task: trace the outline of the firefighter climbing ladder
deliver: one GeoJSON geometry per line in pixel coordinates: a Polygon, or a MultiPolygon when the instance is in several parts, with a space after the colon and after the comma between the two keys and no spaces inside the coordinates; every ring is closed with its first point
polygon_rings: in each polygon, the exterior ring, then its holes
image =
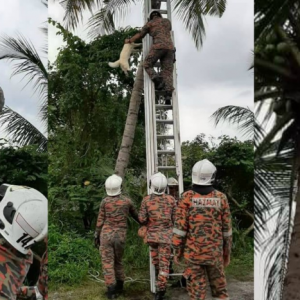
{"type": "MultiPolygon", "coordinates": [[[[166,105],[164,100],[163,93],[155,90],[154,85],[148,75],[144,70],[144,88],[145,110],[146,143],[147,169],[147,182],[154,173],[160,171],[168,177],[169,174],[177,178],[179,186],[179,196],[183,191],[183,184],[180,139],[179,118],[177,92],[177,81],[176,64],[174,64],[173,79],[173,84],[175,89],[172,96],[171,105],[166,105]]],[[[170,0],[157,1],[161,4],[159,9],[151,7],[151,0],[144,0],[144,21],[147,22],[147,19],[152,10],[158,10],[164,18],[168,18],[171,22],[171,7],[170,0]]],[[[145,58],[149,52],[152,41],[152,39],[148,34],[143,40],[143,57],[145,58]]],[[[155,293],[155,269],[151,262],[150,257],[150,272],[151,292],[155,293]]],[[[159,71],[160,67],[158,62],[155,66],[159,71]]],[[[170,276],[181,276],[181,274],[174,274],[170,276]]],[[[174,43],[174,34],[172,30],[172,38],[174,43]]],[[[148,186],[148,194],[151,193],[148,186]]]]}

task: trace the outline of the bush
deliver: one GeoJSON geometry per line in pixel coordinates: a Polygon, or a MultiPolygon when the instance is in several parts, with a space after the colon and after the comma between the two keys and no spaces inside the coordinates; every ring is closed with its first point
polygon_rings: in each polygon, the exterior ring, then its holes
{"type": "Polygon", "coordinates": [[[81,236],[75,232],[63,232],[63,230],[56,225],[52,224],[49,227],[49,278],[52,283],[65,283],[69,285],[78,284],[87,278],[89,270],[101,271],[101,267],[98,250],[94,247],[93,243],[92,234],[89,238],[81,236]]]}

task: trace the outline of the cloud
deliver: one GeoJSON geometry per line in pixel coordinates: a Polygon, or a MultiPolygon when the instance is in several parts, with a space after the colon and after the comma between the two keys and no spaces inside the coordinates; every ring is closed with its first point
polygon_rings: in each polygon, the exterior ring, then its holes
{"type": "MultiPolygon", "coordinates": [[[[200,133],[217,136],[224,134],[244,139],[234,126],[228,124],[215,128],[210,117],[213,112],[222,106],[235,105],[253,108],[254,91],[253,70],[249,70],[253,59],[252,55],[254,35],[253,21],[254,11],[254,2],[245,0],[232,0],[227,3],[227,8],[222,18],[212,17],[206,17],[205,21],[206,35],[202,48],[198,51],[190,35],[186,30],[180,20],[173,14],[172,23],[175,37],[177,62],[179,109],[181,136],[182,141],[195,138],[200,133]]],[[[127,16],[119,21],[117,25],[121,27],[131,26],[140,28],[143,24],[142,4],[131,5],[127,16]]],[[[54,61],[58,48],[61,44],[61,38],[55,35],[55,28],[51,27],[50,32],[50,60],[54,61]]],[[[61,23],[64,12],[62,6],[50,2],[49,16],[61,23]]],[[[82,24],[78,28],[75,33],[83,39],[88,40],[86,23],[91,14],[86,11],[82,24]]]]}
{"type": "MultiPolygon", "coordinates": [[[[42,49],[46,42],[46,36],[41,32],[40,28],[46,24],[42,24],[47,21],[47,8],[38,0],[31,1],[15,0],[6,1],[5,5],[0,5],[0,37],[9,36],[17,38],[17,34],[21,34],[26,38],[30,40],[35,47],[42,58],[45,65],[47,64],[47,55],[43,53],[42,49]]],[[[6,61],[1,61],[0,64],[1,73],[0,84],[5,94],[6,104],[11,108],[19,113],[31,122],[35,126],[43,131],[43,127],[39,117],[40,100],[38,95],[33,93],[33,87],[30,83],[25,89],[26,79],[22,80],[23,76],[15,76],[11,78],[11,75],[13,71],[13,64],[6,61]]],[[[0,135],[3,136],[3,131],[0,135]]]]}

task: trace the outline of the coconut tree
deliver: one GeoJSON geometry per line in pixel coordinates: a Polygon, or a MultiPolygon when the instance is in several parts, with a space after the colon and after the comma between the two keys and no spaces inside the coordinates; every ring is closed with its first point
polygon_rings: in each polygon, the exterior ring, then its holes
{"type": "MultiPolygon", "coordinates": [[[[105,33],[112,33],[115,28],[115,20],[122,18],[127,10],[134,2],[122,0],[107,0],[103,1],[99,0],[53,0],[62,4],[65,9],[64,21],[66,26],[73,29],[77,26],[79,21],[83,16],[82,12],[86,9],[92,12],[97,9],[97,12],[93,15],[89,21],[90,36],[95,37],[105,33]]],[[[226,5],[226,0],[174,0],[174,11],[179,18],[183,23],[186,29],[191,33],[197,49],[202,45],[205,34],[204,19],[205,15],[217,16],[221,17],[225,11],[226,5]]],[[[126,122],[122,141],[118,157],[115,168],[115,173],[124,177],[126,168],[129,162],[130,153],[134,138],[137,118],[142,95],[143,85],[143,77],[142,60],[138,69],[135,83],[132,92],[129,109],[126,122]]],[[[161,0],[151,0],[152,9],[159,9],[161,6],[161,0]]]]}
{"type": "MultiPolygon", "coordinates": [[[[38,94],[41,102],[40,109],[40,118],[46,127],[47,120],[48,76],[47,69],[33,44],[30,41],[20,34],[16,38],[14,37],[5,36],[0,39],[0,60],[5,60],[14,64],[12,76],[19,75],[23,75],[23,79],[27,80],[25,86],[32,84],[35,92],[38,94]]],[[[7,106],[4,107],[0,116],[0,127],[4,128],[14,142],[17,142],[20,146],[33,144],[38,145],[38,149],[42,151],[46,151],[47,145],[47,139],[44,134],[21,115],[7,106]]],[[[47,35],[47,28],[45,27],[41,30],[47,35]]],[[[47,55],[47,47],[44,47],[43,52],[47,55]]],[[[43,0],[42,2],[46,7],[48,1],[43,0]]],[[[0,98],[0,108],[2,102],[0,98]]]]}
{"type": "Polygon", "coordinates": [[[257,225],[256,236],[257,246],[261,247],[268,258],[265,269],[266,273],[265,292],[266,299],[300,299],[298,288],[300,281],[300,273],[299,269],[300,259],[300,209],[296,209],[295,218],[293,216],[293,200],[299,201],[300,196],[299,192],[300,148],[300,91],[300,18],[298,1],[282,1],[260,0],[255,2],[255,91],[256,113],[263,117],[260,126],[266,128],[268,124],[270,128],[264,135],[256,139],[255,162],[268,161],[268,164],[256,166],[255,207],[257,225]],[[270,219],[276,218],[272,226],[272,236],[267,235],[270,229],[270,219]],[[269,122],[276,115],[275,121],[269,122]],[[296,186],[298,193],[293,193],[296,186]],[[293,219],[296,224],[293,229],[293,219]],[[292,230],[293,234],[290,239],[292,230]]]}

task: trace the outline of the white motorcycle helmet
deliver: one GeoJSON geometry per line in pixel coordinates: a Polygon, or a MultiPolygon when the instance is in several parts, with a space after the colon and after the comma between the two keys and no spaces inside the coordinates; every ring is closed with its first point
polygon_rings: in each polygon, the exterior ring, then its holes
{"type": "Polygon", "coordinates": [[[34,244],[44,239],[48,231],[48,201],[46,197],[35,189],[23,186],[20,186],[5,184],[0,185],[0,233],[5,240],[21,253],[26,254],[28,253],[30,247],[34,244]]]}
{"type": "Polygon", "coordinates": [[[114,174],[114,175],[111,176],[107,178],[106,183],[105,181],[105,186],[106,192],[108,196],[116,196],[120,194],[121,194],[122,178],[119,176],[114,174]]]}
{"type": "Polygon", "coordinates": [[[151,176],[150,181],[150,188],[154,194],[158,195],[162,195],[164,193],[167,186],[167,181],[166,176],[159,172],[151,176]]]}
{"type": "Polygon", "coordinates": [[[198,185],[203,185],[205,186],[210,185],[214,182],[216,174],[217,169],[216,168],[209,160],[205,159],[200,161],[199,161],[193,166],[192,173],[192,183],[198,185]]]}

